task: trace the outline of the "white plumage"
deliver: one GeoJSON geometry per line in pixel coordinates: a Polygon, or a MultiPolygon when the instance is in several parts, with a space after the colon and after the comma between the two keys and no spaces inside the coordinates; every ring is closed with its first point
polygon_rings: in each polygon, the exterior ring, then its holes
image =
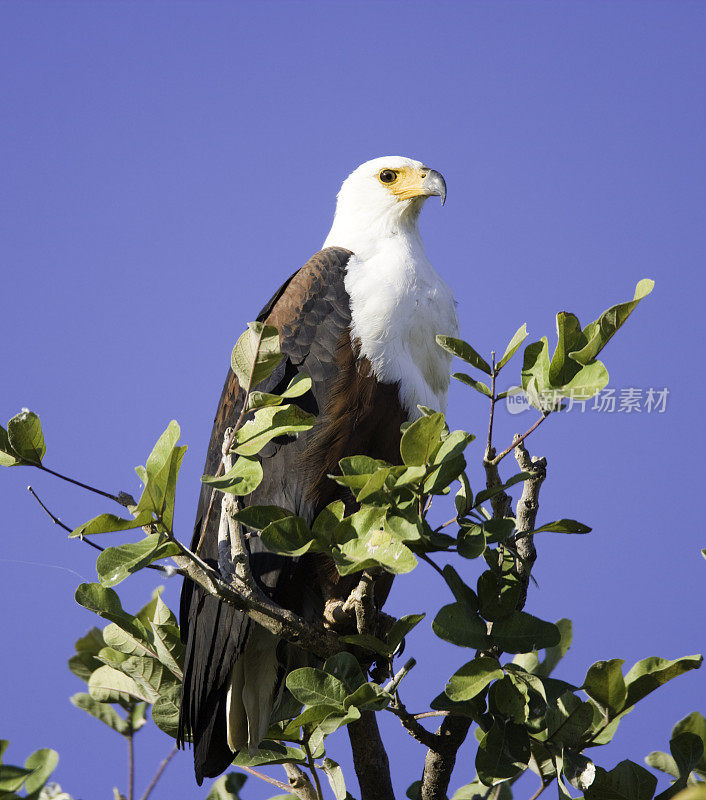
{"type": "Polygon", "coordinates": [[[417,416],[419,403],[444,412],[449,388],[451,356],[435,343],[435,334],[458,335],[458,324],[453,293],[436,271],[427,257],[418,227],[419,214],[427,194],[402,199],[378,179],[381,169],[408,170],[419,173],[426,169],[421,162],[396,156],[375,159],[360,166],[346,180],[340,189],[333,225],[323,247],[341,246],[355,253],[348,264],[345,285],[351,301],[352,335],[360,341],[361,354],[369,359],[378,380],[388,383],[399,382],[401,399],[410,416],[417,416]]]}

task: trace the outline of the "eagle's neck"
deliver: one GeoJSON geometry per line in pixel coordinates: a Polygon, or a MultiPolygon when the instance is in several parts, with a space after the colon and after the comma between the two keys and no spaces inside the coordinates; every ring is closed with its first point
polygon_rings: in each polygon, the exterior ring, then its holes
{"type": "Polygon", "coordinates": [[[450,375],[450,356],[434,341],[437,334],[457,335],[458,328],[453,294],[427,258],[418,228],[418,208],[411,214],[386,215],[368,221],[368,227],[361,225],[358,214],[355,226],[345,224],[346,219],[338,214],[324,246],[341,246],[353,252],[346,269],[345,286],[350,298],[352,337],[360,342],[360,355],[370,360],[375,376],[383,383],[398,383],[401,402],[411,419],[419,415],[418,404],[445,411],[450,375]]]}

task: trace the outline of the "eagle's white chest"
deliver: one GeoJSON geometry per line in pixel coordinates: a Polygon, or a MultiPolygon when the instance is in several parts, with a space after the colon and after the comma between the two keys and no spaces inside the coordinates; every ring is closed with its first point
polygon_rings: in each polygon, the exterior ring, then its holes
{"type": "Polygon", "coordinates": [[[454,298],[451,290],[434,269],[425,254],[420,240],[393,236],[385,245],[366,259],[353,255],[347,266],[345,284],[351,303],[352,335],[360,341],[361,355],[367,357],[378,380],[388,383],[398,383],[402,402],[410,417],[419,416],[417,406],[421,404],[445,412],[450,376],[451,356],[435,343],[436,334],[458,335],[458,326],[454,298]]]}

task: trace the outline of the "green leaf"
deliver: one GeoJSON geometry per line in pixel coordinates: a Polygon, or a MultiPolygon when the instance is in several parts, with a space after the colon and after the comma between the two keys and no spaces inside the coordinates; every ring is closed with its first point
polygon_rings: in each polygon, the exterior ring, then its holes
{"type": "Polygon", "coordinates": [[[279,407],[265,407],[255,412],[254,418],[248,421],[237,431],[235,439],[236,443],[235,452],[244,456],[251,456],[257,454],[273,438],[285,435],[294,434],[311,429],[316,419],[296,405],[291,404],[279,407]]]}
{"type": "MultiPolygon", "coordinates": [[[[9,765],[0,765],[0,792],[13,792],[19,790],[27,777],[32,771],[21,767],[9,765]]],[[[0,795],[0,798],[4,799],[4,795],[0,795]]],[[[14,796],[11,796],[11,800],[14,800],[14,796]]]]}
{"type": "Polygon", "coordinates": [[[96,700],[102,703],[124,702],[129,703],[134,698],[150,703],[154,702],[158,697],[153,690],[144,691],[132,678],[111,666],[104,665],[92,673],[88,682],[89,694],[96,700]]]}
{"type": "Polygon", "coordinates": [[[562,387],[556,389],[556,393],[561,396],[568,397],[573,397],[579,400],[585,400],[589,399],[602,390],[609,383],[609,374],[603,363],[599,361],[595,361],[581,368],[572,379],[572,380],[562,387]]]}
{"type": "Polygon", "coordinates": [[[498,661],[494,657],[480,656],[466,663],[450,677],[446,685],[445,694],[453,701],[458,702],[468,700],[478,695],[493,681],[503,677],[503,672],[498,661]]]}
{"type": "Polygon", "coordinates": [[[409,548],[387,531],[374,528],[368,530],[357,538],[345,542],[332,552],[333,559],[341,576],[379,566],[394,574],[400,574],[409,572],[417,566],[417,559],[409,548]]]}
{"type": "Polygon", "coordinates": [[[133,573],[160,559],[177,555],[180,551],[176,544],[167,540],[166,536],[156,533],[146,536],[142,541],[107,548],[99,554],[96,564],[96,569],[101,585],[108,587],[116,585],[133,573]]]}
{"type": "Polygon", "coordinates": [[[660,751],[652,751],[645,759],[646,763],[652,767],[666,773],[675,778],[679,777],[679,770],[675,761],[672,756],[660,751]]]}
{"type": "Polygon", "coordinates": [[[40,418],[33,412],[24,410],[9,420],[7,428],[7,438],[12,451],[11,455],[16,454],[22,461],[32,465],[40,465],[46,452],[46,448],[40,418]]]}
{"type": "Polygon", "coordinates": [[[672,738],[669,743],[672,759],[677,769],[678,778],[667,791],[659,795],[659,800],[665,800],[672,797],[681,789],[685,788],[693,770],[698,767],[704,754],[704,743],[698,735],[688,732],[683,732],[672,738]]]}
{"type": "Polygon", "coordinates": [[[509,722],[503,724],[496,719],[488,732],[482,736],[476,755],[475,763],[478,776],[486,786],[491,786],[513,777],[523,770],[529,761],[530,755],[530,749],[529,736],[524,728],[509,722]]]}
{"type": "Polygon", "coordinates": [[[79,526],[71,532],[70,538],[91,535],[128,530],[142,527],[151,523],[153,518],[151,513],[144,511],[135,518],[131,519],[127,519],[121,518],[109,513],[101,514],[85,523],[79,526]]]}
{"type": "Polygon", "coordinates": [[[487,634],[485,622],[465,603],[457,602],[442,607],[436,616],[432,624],[433,631],[441,639],[463,647],[473,647],[479,649],[485,649],[489,644],[489,638],[487,634]]]}
{"type": "Polygon", "coordinates": [[[668,681],[690,670],[701,667],[703,659],[702,655],[693,655],[674,660],[668,660],[656,657],[646,658],[636,663],[624,678],[627,688],[627,696],[625,707],[631,706],[668,681]]]}
{"type": "Polygon", "coordinates": [[[614,659],[607,661],[598,661],[589,668],[582,688],[612,717],[623,709],[627,695],[627,691],[621,668],[625,659],[614,659]]]}
{"type": "Polygon", "coordinates": [[[297,516],[285,516],[270,523],[261,531],[260,538],[266,548],[272,552],[292,556],[299,556],[313,549],[315,552],[317,543],[305,520],[297,516]]]}
{"type": "Polygon", "coordinates": [[[698,763],[698,769],[702,774],[706,774],[706,719],[698,712],[692,712],[674,726],[672,733],[672,739],[676,739],[682,734],[687,732],[698,736],[704,746],[704,755],[698,763]]]}
{"type": "Polygon", "coordinates": [[[461,486],[454,498],[454,502],[458,517],[462,518],[471,510],[473,502],[473,493],[467,476],[464,471],[459,477],[461,486]]]}
{"type": "Polygon", "coordinates": [[[545,678],[543,683],[547,692],[546,731],[542,738],[549,738],[553,744],[575,749],[582,749],[587,732],[592,729],[594,708],[591,703],[582,701],[570,691],[565,691],[556,698],[545,678]]]}
{"type": "Polygon", "coordinates": [[[482,555],[485,550],[486,542],[484,530],[482,526],[472,522],[465,522],[461,522],[457,542],[457,548],[458,554],[464,558],[470,559],[474,559],[482,555]]]}
{"type": "Polygon", "coordinates": [[[149,702],[154,702],[158,697],[166,694],[167,690],[177,684],[176,677],[155,658],[140,656],[130,656],[120,663],[120,670],[134,680],[146,697],[155,694],[149,702]]]}
{"type": "Polygon", "coordinates": [[[566,748],[562,753],[562,765],[564,774],[573,787],[581,791],[585,791],[593,783],[596,773],[596,768],[593,762],[582,754],[566,748]]]}
{"type": "Polygon", "coordinates": [[[352,693],[345,698],[344,705],[345,708],[356,707],[360,710],[381,710],[387,706],[393,700],[392,695],[385,691],[376,683],[369,682],[361,685],[352,693]]]}
{"type": "Polygon", "coordinates": [[[117,593],[112,589],[103,587],[99,584],[94,583],[88,584],[84,583],[79,585],[75,593],[76,602],[80,605],[109,620],[119,626],[130,639],[134,641],[135,645],[144,649],[149,645],[149,635],[143,624],[137,619],[123,610],[117,593]]]}
{"type": "Polygon", "coordinates": [[[523,724],[527,721],[529,713],[529,700],[528,685],[508,675],[498,680],[490,686],[489,697],[490,708],[502,716],[518,724],[523,724]]]}
{"type": "Polygon", "coordinates": [[[585,534],[590,532],[592,528],[574,520],[563,518],[543,525],[531,532],[533,534],[541,532],[554,532],[570,534],[585,534]]]}
{"type": "Polygon", "coordinates": [[[292,399],[304,395],[311,387],[311,379],[303,373],[298,373],[290,382],[287,388],[279,395],[255,391],[251,391],[248,400],[248,409],[254,409],[270,405],[281,405],[284,399],[292,399]]]}
{"type": "Polygon", "coordinates": [[[391,656],[397,649],[403,640],[414,627],[424,618],[426,614],[411,614],[400,617],[393,625],[384,641],[369,634],[357,634],[340,637],[344,643],[353,644],[366,648],[385,656],[391,656]]]}
{"type": "Polygon", "coordinates": [[[473,388],[480,393],[490,398],[491,394],[490,388],[484,382],[477,381],[465,373],[457,372],[452,374],[452,377],[473,388]]]}
{"type": "Polygon", "coordinates": [[[643,279],[637,283],[633,300],[613,306],[606,311],[595,321],[590,324],[582,331],[588,343],[578,350],[570,353],[571,358],[584,365],[594,360],[598,354],[627,319],[639,302],[651,292],[654,286],[654,281],[647,279],[643,279]]]}
{"type": "Polygon", "coordinates": [[[341,652],[327,659],[324,665],[324,671],[338,679],[344,686],[348,693],[352,693],[366,682],[365,676],[357,660],[351,653],[345,652],[341,652]]]}
{"type": "Polygon", "coordinates": [[[239,510],[233,515],[235,519],[245,526],[254,530],[263,530],[271,523],[292,515],[292,512],[275,506],[254,506],[247,506],[239,510]]]}
{"type": "Polygon", "coordinates": [[[343,502],[339,500],[333,502],[328,505],[321,511],[312,524],[312,532],[318,540],[331,541],[334,532],[345,515],[345,507],[343,502]]]}
{"type": "Polygon", "coordinates": [[[325,758],[322,763],[323,770],[327,777],[332,790],[337,800],[346,800],[347,796],[345,781],[342,769],[336,762],[329,758],[325,758]]]}
{"type": "Polygon", "coordinates": [[[573,631],[571,621],[567,619],[563,618],[555,623],[560,632],[561,638],[560,642],[556,645],[545,650],[545,658],[538,666],[537,674],[544,677],[548,677],[562,658],[566,655],[572,642],[573,631]]]}
{"type": "MultiPolygon", "coordinates": [[[[212,786],[206,800],[241,800],[240,795],[240,791],[248,777],[241,773],[229,773],[219,777],[212,786]]],[[[292,795],[286,795],[288,798],[292,795]]]]}
{"type": "Polygon", "coordinates": [[[492,571],[488,570],[479,576],[477,583],[477,591],[479,600],[481,616],[488,621],[495,622],[511,615],[516,609],[522,590],[519,580],[511,574],[502,578],[492,571]]]}
{"type": "Polygon", "coordinates": [[[550,386],[549,375],[550,362],[548,352],[548,339],[544,337],[540,340],[525,346],[521,376],[522,387],[533,405],[537,408],[536,396],[544,391],[550,386]]]}
{"type": "Polygon", "coordinates": [[[624,760],[609,772],[597,769],[594,781],[585,791],[585,800],[651,800],[657,785],[657,778],[642,767],[629,760],[624,760]]]}
{"type": "Polygon", "coordinates": [[[500,371],[503,367],[512,357],[519,348],[527,336],[526,322],[516,331],[516,332],[508,344],[504,353],[500,360],[496,366],[496,371],[500,371]]]}
{"type": "Polygon", "coordinates": [[[267,378],[282,360],[283,356],[280,351],[279,336],[277,329],[261,322],[250,322],[245,332],[240,336],[233,349],[231,357],[231,367],[236,375],[240,385],[245,390],[249,385],[252,389],[267,378]]]}
{"type": "Polygon", "coordinates": [[[178,727],[181,688],[177,683],[166,689],[153,704],[151,711],[152,718],[157,727],[172,738],[176,738],[178,727]]]}
{"type": "Polygon", "coordinates": [[[101,662],[96,657],[99,651],[105,647],[105,643],[102,631],[95,626],[88,631],[86,635],[78,639],[75,644],[76,654],[69,659],[68,664],[70,670],[79,678],[87,682],[92,672],[101,666],[101,662]]]}
{"type": "Polygon", "coordinates": [[[558,342],[550,363],[548,375],[550,385],[558,387],[568,384],[581,369],[581,365],[569,357],[569,351],[579,350],[586,343],[586,339],[582,332],[578,318],[573,314],[561,311],[557,314],[556,323],[558,342]]]}
{"type": "Polygon", "coordinates": [[[274,741],[264,740],[260,744],[256,752],[252,757],[246,750],[242,750],[238,753],[233,762],[233,766],[248,766],[255,767],[263,765],[280,764],[287,762],[302,762],[306,761],[306,756],[303,751],[297,748],[286,747],[274,741]]]}
{"type": "Polygon", "coordinates": [[[467,342],[450,336],[442,335],[436,335],[436,341],[441,347],[466,362],[489,375],[493,374],[491,368],[488,364],[467,342]]]}
{"type": "Polygon", "coordinates": [[[40,749],[31,754],[25,762],[25,769],[31,770],[31,774],[26,777],[25,784],[26,797],[35,800],[39,795],[40,790],[43,788],[51,774],[57,766],[59,759],[58,753],[51,749],[40,749]]]}
{"type": "Polygon", "coordinates": [[[108,703],[103,703],[98,701],[88,693],[77,693],[70,698],[70,702],[75,706],[85,711],[108,726],[122,735],[128,735],[129,731],[129,727],[127,723],[117,712],[113,706],[108,703]]]}
{"type": "Polygon", "coordinates": [[[428,462],[440,443],[442,433],[444,429],[444,415],[439,412],[429,416],[424,416],[414,421],[403,433],[400,445],[400,451],[404,464],[408,466],[420,466],[428,462]]]}
{"type": "Polygon", "coordinates": [[[492,640],[505,652],[511,653],[528,652],[535,649],[556,646],[560,641],[561,637],[558,628],[552,623],[544,621],[525,612],[518,611],[493,623],[491,634],[492,640]]]}
{"type": "Polygon", "coordinates": [[[309,667],[304,667],[293,671],[287,676],[286,681],[287,688],[298,701],[309,706],[313,706],[321,704],[340,708],[344,711],[344,702],[348,694],[345,686],[339,679],[321,670],[309,667]]]}
{"type": "Polygon", "coordinates": [[[475,593],[461,578],[455,568],[452,565],[448,564],[443,567],[442,572],[444,579],[451,590],[456,600],[466,604],[471,612],[475,612],[479,609],[478,599],[475,593]]]}
{"type": "Polygon", "coordinates": [[[388,507],[386,511],[385,524],[385,529],[395,537],[406,543],[418,541],[423,538],[425,532],[424,523],[419,514],[412,510],[402,512],[392,507],[388,507]]]}
{"type": "Polygon", "coordinates": [[[22,463],[21,460],[14,451],[10,443],[7,431],[0,425],[0,466],[4,466],[8,467],[17,465],[22,463]]]}
{"type": "Polygon", "coordinates": [[[252,493],[261,483],[263,476],[263,471],[260,461],[255,458],[248,458],[241,456],[235,462],[231,468],[224,475],[217,477],[204,474],[201,479],[202,482],[228,494],[243,496],[252,493]]]}
{"type": "Polygon", "coordinates": [[[473,506],[475,509],[482,503],[518,483],[533,477],[532,473],[523,471],[514,475],[503,484],[487,489],[483,490],[477,494],[473,506]]]}

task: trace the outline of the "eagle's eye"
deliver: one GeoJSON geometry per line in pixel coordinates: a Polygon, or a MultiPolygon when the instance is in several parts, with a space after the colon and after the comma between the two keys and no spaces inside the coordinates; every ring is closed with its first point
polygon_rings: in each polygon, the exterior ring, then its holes
{"type": "Polygon", "coordinates": [[[389,169],[383,169],[379,174],[379,180],[384,183],[388,184],[394,182],[398,174],[394,171],[389,169]]]}

